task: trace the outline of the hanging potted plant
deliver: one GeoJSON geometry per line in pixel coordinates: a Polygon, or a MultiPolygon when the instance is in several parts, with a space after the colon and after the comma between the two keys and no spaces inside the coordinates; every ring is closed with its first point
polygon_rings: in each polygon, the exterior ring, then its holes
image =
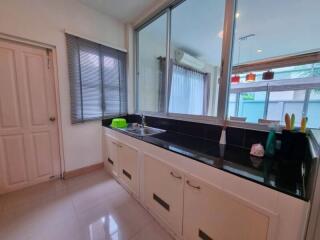
{"type": "Polygon", "coordinates": [[[265,80],[272,80],[274,77],[274,72],[269,70],[265,72],[264,72],[262,76],[262,79],[265,80]]]}
{"type": "Polygon", "coordinates": [[[256,79],[256,74],[255,74],[251,72],[247,74],[246,77],[246,82],[254,82],[256,79]]]}
{"type": "Polygon", "coordinates": [[[236,74],[237,75],[233,75],[231,78],[231,83],[234,84],[240,83],[240,76],[236,74]]]}

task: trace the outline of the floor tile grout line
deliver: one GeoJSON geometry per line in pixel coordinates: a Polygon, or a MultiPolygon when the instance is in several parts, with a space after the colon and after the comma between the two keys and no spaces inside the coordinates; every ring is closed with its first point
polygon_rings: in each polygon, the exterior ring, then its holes
{"type": "MultiPolygon", "coordinates": [[[[75,205],[73,196],[71,196],[75,193],[71,192],[67,187],[66,189],[67,193],[69,196],[71,200],[71,202],[75,216],[77,223],[77,227],[79,228],[80,234],[81,236],[82,223],[75,205]]],[[[67,182],[69,180],[65,180],[67,184],[67,182]]],[[[86,232],[82,233],[85,234],[85,233],[86,232]]]]}
{"type": "MultiPolygon", "coordinates": [[[[43,191],[43,187],[33,192],[41,195],[35,195],[35,198],[30,197],[31,201],[37,200],[37,196],[41,198],[40,201],[46,203],[48,199],[59,202],[58,209],[68,209],[67,215],[63,214],[57,215],[54,219],[59,221],[66,216],[71,217],[75,224],[72,232],[76,231],[77,237],[83,238],[87,239],[87,227],[92,221],[83,221],[80,207],[86,205],[86,200],[91,201],[91,193],[95,194],[93,200],[96,196],[98,197],[88,209],[91,212],[96,205],[98,212],[99,210],[108,211],[114,209],[121,209],[123,205],[131,204],[128,209],[130,210],[130,218],[125,218],[123,224],[124,227],[139,219],[141,220],[140,224],[136,224],[127,234],[127,240],[133,239],[148,228],[153,225],[161,228],[161,233],[156,227],[155,231],[162,234],[162,231],[171,236],[166,230],[146,208],[142,204],[139,200],[135,198],[120,184],[113,178],[108,175],[95,178],[91,185],[83,190],[84,194],[89,193],[89,195],[83,195],[84,205],[81,203],[81,199],[77,202],[77,190],[71,187],[73,182],[69,184],[68,180],[64,180],[56,184],[49,185],[46,187],[51,187],[53,191],[43,191]],[[106,182],[111,180],[111,184],[106,182]],[[99,195],[103,196],[101,200],[99,195]],[[92,187],[93,191],[89,192],[92,187]],[[101,182],[102,186],[98,186],[101,182]],[[103,201],[108,201],[110,199],[109,203],[103,201]],[[79,207],[76,203],[80,203],[79,207]],[[97,204],[94,206],[95,201],[97,204]],[[86,190],[90,190],[87,193],[86,190]],[[83,228],[86,231],[82,231],[83,228]]],[[[83,177],[83,181],[81,180],[74,182],[80,186],[87,183],[87,179],[83,177]]],[[[4,200],[0,196],[0,214],[3,213],[4,200]]],[[[12,196],[18,198],[23,197],[23,194],[19,194],[12,196]]],[[[32,192],[25,192],[27,197],[32,196],[32,192]]],[[[44,218],[50,217],[50,211],[43,216],[44,218]]],[[[17,217],[21,217],[20,213],[24,215],[24,209],[22,213],[19,210],[17,217]]],[[[94,213],[93,215],[94,219],[100,217],[94,213]]],[[[11,198],[6,197],[5,201],[9,201],[11,198]]],[[[22,234],[20,238],[24,239],[22,234]]],[[[45,203],[43,207],[47,206],[45,203]]],[[[54,210],[58,210],[55,207],[54,210]]],[[[28,210],[29,212],[33,210],[28,210]]]]}
{"type": "MultiPolygon", "coordinates": [[[[149,216],[150,214],[153,219],[152,218],[152,222],[147,222],[149,223],[143,226],[138,230],[130,237],[126,240],[131,240],[135,238],[133,237],[135,237],[141,232],[155,221],[155,220],[152,215],[148,212],[149,216]]],[[[147,210],[145,209],[144,209],[145,211],[147,210]]]]}

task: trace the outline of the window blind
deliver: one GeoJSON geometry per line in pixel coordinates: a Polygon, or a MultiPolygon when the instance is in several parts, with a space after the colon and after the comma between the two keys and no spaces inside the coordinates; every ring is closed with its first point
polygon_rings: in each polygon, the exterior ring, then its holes
{"type": "Polygon", "coordinates": [[[107,117],[119,115],[127,113],[127,99],[126,66],[126,53],[109,47],[107,47],[66,33],[70,85],[71,105],[71,123],[78,123],[90,120],[102,119],[103,117],[107,117]]]}

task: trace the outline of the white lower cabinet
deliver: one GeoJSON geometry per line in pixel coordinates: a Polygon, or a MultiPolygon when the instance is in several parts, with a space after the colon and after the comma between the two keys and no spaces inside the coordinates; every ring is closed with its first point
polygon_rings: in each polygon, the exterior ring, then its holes
{"type": "Polygon", "coordinates": [[[127,145],[117,140],[110,136],[106,136],[105,139],[106,139],[107,155],[105,162],[106,167],[112,175],[120,181],[129,191],[133,193],[137,196],[139,195],[139,171],[138,154],[138,150],[135,148],[127,145]]]}
{"type": "Polygon", "coordinates": [[[105,135],[107,151],[106,166],[119,182],[141,202],[166,228],[176,239],[193,240],[289,240],[302,240],[308,216],[309,203],[272,190],[259,185],[253,185],[245,180],[232,175],[232,177],[225,173],[218,174],[217,170],[188,158],[155,147],[151,145],[109,129],[105,131],[110,135],[105,135]]]}
{"type": "Polygon", "coordinates": [[[194,240],[198,239],[205,240],[266,240],[268,236],[268,228],[269,218],[256,210],[248,206],[239,200],[217,188],[210,186],[196,178],[188,176],[187,175],[185,180],[184,197],[183,234],[185,240],[194,240]]]}
{"type": "Polygon", "coordinates": [[[105,141],[107,149],[107,157],[105,163],[105,165],[109,171],[113,176],[118,177],[118,167],[119,163],[118,158],[118,149],[120,145],[119,144],[115,139],[109,136],[107,137],[106,135],[105,140],[107,141],[105,141]]]}
{"type": "Polygon", "coordinates": [[[119,176],[120,180],[128,189],[130,191],[137,196],[139,196],[139,173],[138,152],[136,148],[135,148],[122,143],[120,143],[118,148],[119,166],[119,176]]]}
{"type": "Polygon", "coordinates": [[[181,235],[182,231],[182,224],[183,202],[183,191],[184,177],[182,173],[178,170],[161,161],[150,156],[146,154],[144,156],[144,191],[145,203],[148,208],[155,214],[163,220],[174,233],[181,235]]]}

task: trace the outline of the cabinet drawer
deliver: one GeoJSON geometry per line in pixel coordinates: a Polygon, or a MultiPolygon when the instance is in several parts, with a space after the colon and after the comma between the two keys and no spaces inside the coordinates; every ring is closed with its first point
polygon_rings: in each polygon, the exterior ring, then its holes
{"type": "Polygon", "coordinates": [[[152,212],[158,216],[177,234],[181,235],[182,229],[182,221],[183,199],[183,174],[176,169],[164,163],[163,162],[148,155],[144,155],[144,184],[145,202],[147,206],[152,212]]]}

